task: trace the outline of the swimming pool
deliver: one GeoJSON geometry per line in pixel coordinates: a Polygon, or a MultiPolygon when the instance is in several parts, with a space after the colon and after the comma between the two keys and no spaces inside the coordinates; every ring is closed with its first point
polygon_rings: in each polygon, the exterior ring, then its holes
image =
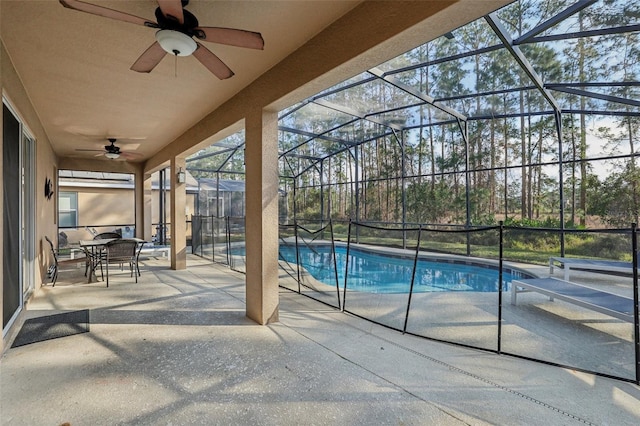
{"type": "MultiPolygon", "coordinates": [[[[347,290],[377,293],[409,293],[414,263],[413,257],[377,252],[351,247],[349,253],[347,290]]],[[[417,263],[413,292],[471,291],[478,292],[497,292],[499,288],[498,284],[499,274],[497,267],[488,264],[472,263],[465,261],[439,261],[419,259],[417,263]]],[[[300,246],[300,263],[315,279],[328,285],[336,287],[335,267],[330,245],[315,245],[311,246],[300,246]]],[[[347,249],[343,246],[336,246],[336,258],[339,288],[343,290],[347,249]]],[[[530,278],[531,276],[523,272],[510,269],[503,269],[503,291],[508,291],[512,279],[530,278]]],[[[294,245],[280,245],[280,257],[290,263],[297,263],[294,245]]]]}

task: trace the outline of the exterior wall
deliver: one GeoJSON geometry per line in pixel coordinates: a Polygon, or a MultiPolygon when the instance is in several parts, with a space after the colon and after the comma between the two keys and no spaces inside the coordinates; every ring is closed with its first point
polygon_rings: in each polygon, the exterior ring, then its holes
{"type": "Polygon", "coordinates": [[[134,194],[133,190],[121,189],[105,189],[97,188],[90,191],[78,191],[79,222],[82,224],[86,223],[92,225],[133,224],[135,220],[135,215],[134,194]]]}
{"type": "MultiPolygon", "coordinates": [[[[74,229],[60,229],[66,234],[69,244],[74,245],[80,240],[93,238],[93,234],[85,227],[90,227],[98,233],[120,229],[127,225],[133,228],[135,221],[135,189],[119,188],[92,188],[84,186],[64,186],[59,187],[59,192],[74,192],[78,194],[78,227],[74,229]]],[[[158,190],[152,190],[152,235],[156,234],[155,224],[159,223],[159,200],[160,194],[158,190]]],[[[185,212],[188,221],[194,211],[195,201],[195,194],[189,193],[187,197],[185,212]]],[[[165,206],[167,222],[170,217],[170,206],[167,193],[167,201],[165,206]]],[[[189,229],[187,233],[188,239],[190,235],[189,229]]]]}
{"type": "Polygon", "coordinates": [[[67,236],[70,244],[74,244],[81,239],[92,239],[94,235],[85,228],[89,227],[98,232],[112,231],[126,225],[133,228],[135,221],[135,206],[134,191],[131,189],[74,187],[60,186],[60,192],[77,192],[78,202],[77,210],[78,229],[62,229],[67,236]]]}
{"type": "MultiPolygon", "coordinates": [[[[36,255],[34,277],[36,289],[40,287],[41,283],[47,280],[46,271],[50,262],[50,251],[44,240],[45,235],[52,237],[56,235],[57,226],[55,222],[57,206],[54,198],[46,199],[43,190],[45,179],[49,178],[55,183],[57,174],[57,159],[28,96],[17,75],[3,44],[0,44],[0,85],[3,94],[17,114],[24,127],[34,138],[36,142],[36,162],[35,185],[36,189],[35,212],[36,255]]],[[[22,314],[13,324],[3,338],[0,347],[0,352],[5,349],[5,344],[19,329],[23,321],[22,314]]],[[[2,278],[2,263],[0,263],[0,286],[4,285],[2,278]]],[[[0,318],[2,313],[2,291],[0,291],[0,318]]],[[[0,258],[4,257],[2,245],[0,243],[0,258]]],[[[2,228],[0,220],[0,238],[4,238],[2,228]]],[[[27,303],[28,293],[23,301],[23,305],[27,303]]],[[[3,202],[0,196],[0,204],[3,202]]],[[[56,194],[58,189],[54,188],[56,194]]]]}

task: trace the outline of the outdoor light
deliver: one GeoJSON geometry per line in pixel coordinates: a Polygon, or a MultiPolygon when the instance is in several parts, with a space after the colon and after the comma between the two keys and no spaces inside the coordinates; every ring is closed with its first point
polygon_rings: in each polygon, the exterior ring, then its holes
{"type": "Polygon", "coordinates": [[[119,158],[120,154],[115,152],[107,152],[103,155],[108,158],[111,159],[115,159],[119,158]]]}
{"type": "Polygon", "coordinates": [[[180,168],[177,174],[177,182],[183,184],[181,183],[185,183],[186,179],[186,175],[185,171],[182,170],[182,168],[180,168]]]}
{"type": "Polygon", "coordinates": [[[176,56],[190,56],[197,48],[197,43],[189,36],[179,31],[163,29],[156,32],[156,40],[165,51],[176,56]]]}

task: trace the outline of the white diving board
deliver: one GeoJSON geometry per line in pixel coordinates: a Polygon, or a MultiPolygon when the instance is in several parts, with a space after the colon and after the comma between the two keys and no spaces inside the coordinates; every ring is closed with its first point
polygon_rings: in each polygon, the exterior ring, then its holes
{"type": "Polygon", "coordinates": [[[554,257],[550,257],[549,262],[550,274],[552,274],[557,263],[559,267],[564,269],[564,280],[568,281],[571,269],[578,270],[585,270],[606,273],[611,273],[632,274],[633,272],[632,262],[609,260],[602,260],[578,258],[554,257]]]}
{"type": "Polygon", "coordinates": [[[541,278],[514,280],[511,283],[511,303],[516,306],[517,294],[528,291],[534,291],[549,296],[552,301],[555,298],[610,316],[632,323],[634,322],[634,301],[633,299],[606,292],[590,287],[551,277],[547,278],[541,278]]]}

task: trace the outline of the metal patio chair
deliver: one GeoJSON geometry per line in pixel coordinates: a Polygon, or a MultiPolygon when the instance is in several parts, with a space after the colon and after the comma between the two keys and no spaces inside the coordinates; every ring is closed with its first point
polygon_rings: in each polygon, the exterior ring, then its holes
{"type": "Polygon", "coordinates": [[[48,236],[43,236],[49,245],[53,258],[53,264],[50,265],[48,269],[48,274],[51,279],[52,287],[55,287],[60,267],[66,265],[76,265],[79,263],[84,263],[88,265],[89,258],[82,257],[71,259],[59,259],[59,251],[54,247],[53,243],[48,236]]]}
{"type": "Polygon", "coordinates": [[[138,283],[139,270],[137,257],[139,252],[138,246],[138,242],[134,240],[118,238],[107,243],[100,257],[99,261],[101,269],[103,264],[106,269],[106,286],[109,287],[109,265],[114,264],[119,264],[122,270],[124,264],[128,263],[132,278],[135,273],[135,282],[138,283]]]}

